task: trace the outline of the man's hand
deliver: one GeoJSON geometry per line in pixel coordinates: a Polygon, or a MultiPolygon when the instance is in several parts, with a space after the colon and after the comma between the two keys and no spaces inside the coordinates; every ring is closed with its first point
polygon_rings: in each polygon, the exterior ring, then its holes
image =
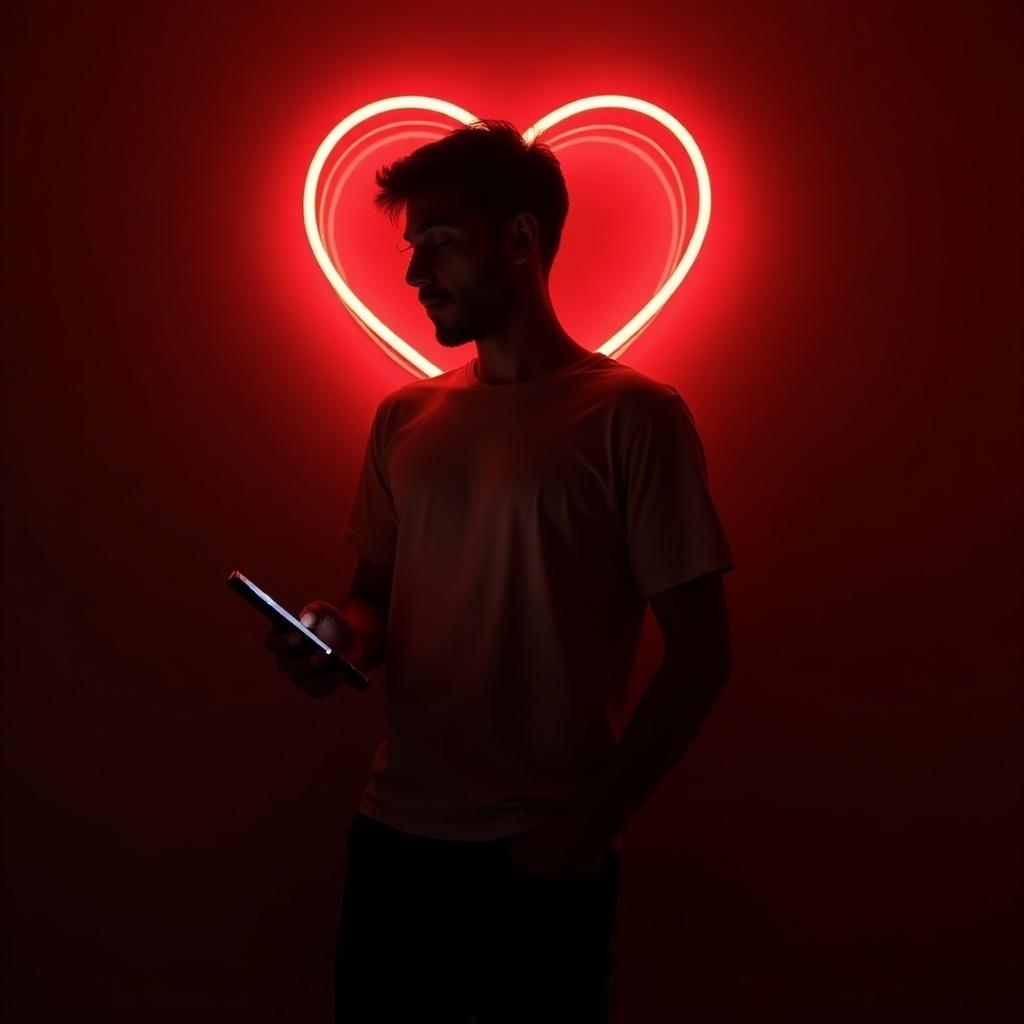
{"type": "MultiPolygon", "coordinates": [[[[294,628],[274,625],[266,637],[266,647],[274,656],[278,667],[288,675],[293,684],[311,697],[324,697],[332,693],[347,681],[343,674],[326,663],[326,656],[294,628]]],[[[336,608],[325,602],[310,602],[303,609],[298,619],[318,637],[353,663],[360,651],[352,629],[336,608]]]]}
{"type": "Polygon", "coordinates": [[[604,864],[606,853],[604,849],[588,848],[582,845],[578,836],[564,819],[556,817],[537,826],[521,835],[506,848],[506,860],[515,868],[527,875],[550,880],[594,880],[599,874],[604,864]]]}

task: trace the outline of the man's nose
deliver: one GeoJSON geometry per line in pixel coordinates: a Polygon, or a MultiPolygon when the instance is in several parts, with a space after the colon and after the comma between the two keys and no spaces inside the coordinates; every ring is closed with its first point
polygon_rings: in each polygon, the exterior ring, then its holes
{"type": "Polygon", "coordinates": [[[406,283],[413,287],[419,287],[430,282],[430,278],[426,270],[422,259],[414,254],[410,260],[405,277],[406,283]]]}

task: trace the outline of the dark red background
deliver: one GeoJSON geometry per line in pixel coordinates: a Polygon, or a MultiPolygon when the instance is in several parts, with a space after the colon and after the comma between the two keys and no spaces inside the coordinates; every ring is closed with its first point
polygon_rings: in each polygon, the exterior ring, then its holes
{"type": "MultiPolygon", "coordinates": [[[[344,836],[382,730],[383,685],[314,702],[293,690],[262,649],[264,626],[223,584],[238,567],[293,605],[342,596],[355,561],[339,544],[371,415],[381,397],[412,378],[373,346],[340,305],[309,252],[300,217],[301,184],[316,144],[349,110],[389,94],[430,93],[521,126],[578,95],[621,91],[672,110],[701,142],[716,194],[710,234],[692,275],[624,360],[683,393],[703,433],[715,495],[740,566],[727,580],[735,647],[735,677],[693,748],[625,831],[614,1021],[1011,1021],[1022,1011],[1010,935],[1021,883],[1020,638],[1021,22],[1016,4],[532,5],[516,16],[465,4],[7,4],[3,6],[5,411],[4,816],[8,1020],[327,1020],[333,938],[345,864],[344,836]]],[[[634,682],[637,693],[658,665],[661,639],[649,617],[634,682]]],[[[612,238],[594,259],[624,259],[612,238]]]]}

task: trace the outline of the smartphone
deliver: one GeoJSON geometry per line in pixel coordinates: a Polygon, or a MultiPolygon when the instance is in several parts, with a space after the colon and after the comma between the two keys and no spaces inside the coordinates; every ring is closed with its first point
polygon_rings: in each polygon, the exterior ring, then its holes
{"type": "Polygon", "coordinates": [[[295,617],[239,571],[233,571],[227,579],[228,586],[275,624],[292,628],[304,636],[328,657],[322,668],[325,672],[333,668],[342,673],[350,683],[360,690],[366,690],[370,684],[369,679],[358,670],[354,665],[325,643],[295,617]]]}

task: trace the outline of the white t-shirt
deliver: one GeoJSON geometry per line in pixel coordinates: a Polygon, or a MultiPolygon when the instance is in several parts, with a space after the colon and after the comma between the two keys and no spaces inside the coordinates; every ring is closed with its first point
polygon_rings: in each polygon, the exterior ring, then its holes
{"type": "Polygon", "coordinates": [[[360,811],[397,829],[428,837],[487,840],[531,828],[565,805],[588,782],[621,734],[624,698],[639,643],[646,597],[701,575],[735,569],[732,552],[709,491],[704,451],[690,412],[677,390],[598,352],[534,380],[490,385],[476,377],[476,358],[455,370],[402,386],[381,401],[375,413],[343,542],[358,556],[395,567],[384,660],[386,736],[377,748],[360,811]]]}

